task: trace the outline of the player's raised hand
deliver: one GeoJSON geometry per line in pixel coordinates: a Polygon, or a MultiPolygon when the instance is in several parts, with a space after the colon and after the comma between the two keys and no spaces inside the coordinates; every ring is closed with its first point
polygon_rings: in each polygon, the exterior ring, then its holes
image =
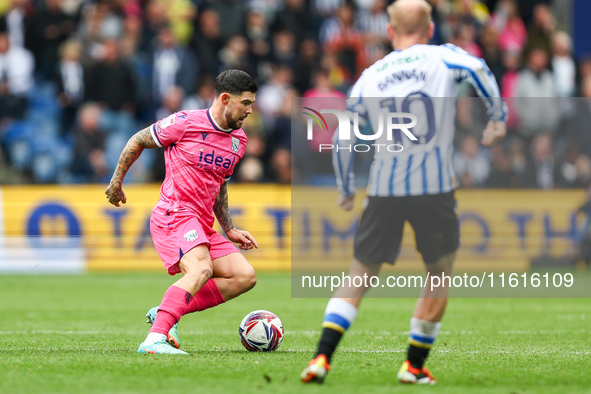
{"type": "Polygon", "coordinates": [[[105,193],[106,197],[111,204],[119,207],[121,203],[126,204],[126,196],[124,191],[123,191],[121,183],[117,182],[113,182],[106,188],[105,193]]]}
{"type": "Polygon", "coordinates": [[[506,135],[506,123],[501,121],[494,121],[490,120],[487,125],[487,126],[483,132],[483,136],[481,142],[485,147],[491,147],[495,145],[504,139],[506,135]]]}
{"type": "Polygon", "coordinates": [[[239,248],[243,250],[249,250],[253,248],[253,247],[258,249],[258,245],[255,239],[248,231],[240,230],[235,228],[231,228],[226,234],[229,240],[235,243],[239,244],[239,248]]]}
{"type": "Polygon", "coordinates": [[[352,209],[354,205],[354,194],[353,194],[349,196],[347,196],[339,195],[338,199],[337,200],[337,205],[343,209],[344,210],[348,211],[352,210],[352,209]]]}

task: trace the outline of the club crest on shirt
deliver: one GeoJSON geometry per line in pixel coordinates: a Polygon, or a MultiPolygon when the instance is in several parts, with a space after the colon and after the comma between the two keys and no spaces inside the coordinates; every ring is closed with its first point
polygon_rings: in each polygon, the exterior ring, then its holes
{"type": "Polygon", "coordinates": [[[190,242],[194,241],[198,239],[198,234],[196,230],[192,230],[184,234],[184,239],[189,242],[190,242]]]}
{"type": "Polygon", "coordinates": [[[164,129],[174,124],[176,119],[176,114],[172,114],[160,122],[160,129],[164,129]]]}
{"type": "Polygon", "coordinates": [[[237,153],[239,150],[239,142],[238,138],[234,137],[232,137],[232,148],[233,152],[237,153]]]}

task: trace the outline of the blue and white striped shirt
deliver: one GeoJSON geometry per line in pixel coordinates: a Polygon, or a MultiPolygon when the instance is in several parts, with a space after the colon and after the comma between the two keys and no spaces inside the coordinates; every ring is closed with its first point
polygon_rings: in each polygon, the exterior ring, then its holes
{"type": "MultiPolygon", "coordinates": [[[[347,195],[354,194],[353,153],[345,148],[355,144],[373,144],[374,159],[370,170],[368,192],[370,196],[408,196],[443,193],[456,189],[457,183],[452,164],[455,125],[457,86],[464,81],[469,82],[486,104],[490,119],[506,121],[507,109],[500,96],[500,91],[494,77],[483,60],[470,55],[461,49],[450,44],[438,46],[417,44],[402,51],[392,52],[365,70],[354,86],[347,100],[347,108],[352,121],[354,112],[358,114],[360,130],[369,124],[374,131],[378,130],[381,117],[385,130],[376,141],[338,141],[338,128],[333,141],[339,149],[333,149],[333,162],[340,194],[347,195]],[[415,115],[419,123],[410,130],[419,140],[413,141],[396,129],[388,141],[384,112],[403,112],[415,115]],[[385,148],[399,143],[404,149],[400,152],[394,153],[385,148]]],[[[393,119],[393,124],[404,123],[402,119],[393,119]]]]}

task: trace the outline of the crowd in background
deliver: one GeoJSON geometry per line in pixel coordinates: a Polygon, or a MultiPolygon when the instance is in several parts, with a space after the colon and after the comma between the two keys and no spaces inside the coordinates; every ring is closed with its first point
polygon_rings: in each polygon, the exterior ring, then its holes
{"type": "MultiPolygon", "coordinates": [[[[275,182],[288,184],[292,181],[291,158],[290,101],[292,97],[344,97],[363,69],[391,51],[386,31],[388,0],[0,0],[0,183],[72,183],[107,182],[130,135],[179,109],[204,109],[212,103],[214,78],[224,69],[241,69],[252,75],[260,86],[254,112],[243,127],[249,138],[246,154],[233,176],[233,182],[275,182]]],[[[433,44],[450,42],[487,61],[505,97],[591,97],[591,59],[574,59],[568,21],[556,20],[561,8],[542,0],[428,0],[434,7],[433,17],[436,27],[433,44]]],[[[471,126],[475,120],[470,99],[458,101],[458,135],[454,165],[463,187],[585,187],[591,182],[591,135],[586,128],[591,122],[591,106],[583,98],[572,103],[537,106],[534,100],[510,101],[509,139],[489,151],[481,148],[471,126]]],[[[129,182],[161,181],[165,175],[162,150],[145,151],[128,176],[129,182]]],[[[468,88],[462,94],[475,95],[468,88]]]]}

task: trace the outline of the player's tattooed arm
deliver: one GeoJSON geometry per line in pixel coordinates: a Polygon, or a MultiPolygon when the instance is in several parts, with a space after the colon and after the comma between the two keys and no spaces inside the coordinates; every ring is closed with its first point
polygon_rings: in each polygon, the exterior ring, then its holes
{"type": "Polygon", "coordinates": [[[216,197],[213,209],[215,215],[222,228],[226,233],[234,228],[228,204],[227,182],[225,182],[220,186],[220,191],[216,197]]]}
{"type": "Polygon", "coordinates": [[[151,134],[149,128],[145,128],[134,135],[130,138],[121,154],[116,168],[109,185],[105,191],[106,196],[110,203],[116,206],[120,206],[119,202],[126,203],[126,196],[122,189],[122,182],[132,164],[136,161],[144,149],[149,149],[158,147],[151,134]]]}
{"type": "Polygon", "coordinates": [[[224,182],[220,188],[220,191],[216,197],[213,210],[217,219],[230,241],[239,244],[239,248],[243,250],[248,250],[259,247],[254,237],[247,231],[236,229],[233,224],[228,204],[227,182],[224,182]]]}

